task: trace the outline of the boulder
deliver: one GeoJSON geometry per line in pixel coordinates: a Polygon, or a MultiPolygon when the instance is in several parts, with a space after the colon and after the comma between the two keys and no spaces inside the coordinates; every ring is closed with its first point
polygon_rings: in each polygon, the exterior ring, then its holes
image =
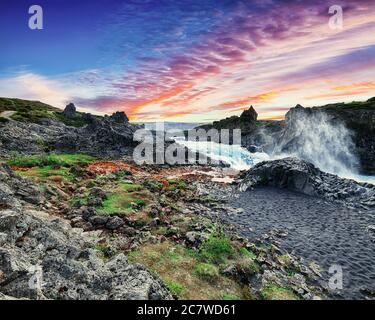
{"type": "Polygon", "coordinates": [[[253,122],[257,121],[258,114],[257,113],[253,107],[252,105],[248,110],[244,110],[239,118],[246,119],[251,122],[253,122]]]}
{"type": "Polygon", "coordinates": [[[120,217],[114,216],[116,217],[112,217],[107,221],[106,225],[106,229],[107,228],[111,230],[114,230],[119,228],[124,225],[124,221],[120,217]]]}
{"type": "Polygon", "coordinates": [[[300,192],[307,195],[321,197],[328,200],[341,202],[352,207],[369,208],[375,207],[375,186],[367,183],[359,183],[353,180],[341,178],[335,175],[323,172],[309,162],[295,158],[284,158],[284,159],[262,162],[256,165],[245,173],[239,187],[241,191],[245,191],[257,186],[269,186],[288,189],[294,191],[300,192]]]}
{"type": "Polygon", "coordinates": [[[63,115],[68,118],[71,119],[75,118],[76,116],[76,108],[74,104],[73,103],[69,103],[65,108],[63,112],[63,115]]]}
{"type": "Polygon", "coordinates": [[[113,113],[110,117],[110,119],[114,121],[115,122],[120,123],[124,123],[129,122],[129,120],[127,116],[124,112],[117,112],[113,113]]]}

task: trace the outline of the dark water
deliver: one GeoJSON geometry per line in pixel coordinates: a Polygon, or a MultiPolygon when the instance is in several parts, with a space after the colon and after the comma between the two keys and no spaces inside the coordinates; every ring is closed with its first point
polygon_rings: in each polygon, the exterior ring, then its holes
{"type": "Polygon", "coordinates": [[[328,272],[329,267],[334,264],[342,266],[343,272],[343,290],[332,292],[332,298],[359,299],[365,298],[362,289],[370,289],[375,291],[375,244],[373,234],[366,229],[368,225],[375,224],[375,212],[352,210],[337,204],[328,202],[324,200],[295,193],[290,191],[270,188],[260,188],[239,194],[239,197],[231,200],[233,206],[243,208],[243,213],[232,215],[225,218],[228,222],[235,224],[240,228],[243,235],[251,239],[255,239],[275,229],[288,232],[286,236],[277,239],[280,247],[305,258],[306,262],[316,261],[322,268],[325,281],[331,276],[328,272]]]}

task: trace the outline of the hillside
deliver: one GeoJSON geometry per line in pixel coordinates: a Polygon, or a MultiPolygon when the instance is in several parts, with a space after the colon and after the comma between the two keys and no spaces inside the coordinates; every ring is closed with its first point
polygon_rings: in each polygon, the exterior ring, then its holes
{"type": "MultiPolygon", "coordinates": [[[[26,100],[14,98],[8,98],[0,97],[0,118],[0,122],[6,122],[5,117],[1,115],[5,111],[9,111],[13,113],[8,117],[19,122],[30,123],[40,123],[45,119],[49,119],[63,122],[64,124],[76,127],[80,127],[89,123],[87,117],[85,117],[85,113],[76,112],[76,116],[74,119],[70,119],[64,115],[63,110],[41,102],[39,101],[26,100]]],[[[100,118],[99,116],[94,116],[100,118]]]]}

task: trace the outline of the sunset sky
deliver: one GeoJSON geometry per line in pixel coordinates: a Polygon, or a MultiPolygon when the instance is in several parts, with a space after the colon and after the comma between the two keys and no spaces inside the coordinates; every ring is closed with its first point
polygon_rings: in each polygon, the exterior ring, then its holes
{"type": "Polygon", "coordinates": [[[253,105],[262,119],[280,119],[290,107],[300,104],[310,106],[342,101],[365,100],[375,95],[375,0],[347,1],[252,0],[235,1],[223,0],[100,0],[60,0],[16,1],[2,0],[0,4],[0,96],[39,100],[61,108],[73,101],[78,107],[108,114],[118,110],[125,111],[133,121],[158,121],[205,122],[240,114],[243,109],[253,105]],[[41,5],[44,13],[44,30],[31,30],[28,26],[28,7],[33,4],[41,5]],[[333,5],[340,5],[343,9],[344,24],[342,29],[329,28],[329,7],[333,5]]]}

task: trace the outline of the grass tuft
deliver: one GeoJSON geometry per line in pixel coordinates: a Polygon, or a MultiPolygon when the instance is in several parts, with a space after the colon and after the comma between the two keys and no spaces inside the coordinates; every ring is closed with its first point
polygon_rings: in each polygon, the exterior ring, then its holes
{"type": "Polygon", "coordinates": [[[261,295],[263,299],[270,300],[299,300],[298,296],[292,292],[292,290],[278,286],[279,285],[277,285],[272,284],[267,286],[261,290],[261,295]]]}
{"type": "Polygon", "coordinates": [[[210,235],[209,239],[202,244],[200,248],[200,256],[208,262],[215,264],[219,264],[224,263],[227,259],[235,257],[235,250],[232,246],[231,242],[228,236],[225,235],[221,230],[210,235]]]}

